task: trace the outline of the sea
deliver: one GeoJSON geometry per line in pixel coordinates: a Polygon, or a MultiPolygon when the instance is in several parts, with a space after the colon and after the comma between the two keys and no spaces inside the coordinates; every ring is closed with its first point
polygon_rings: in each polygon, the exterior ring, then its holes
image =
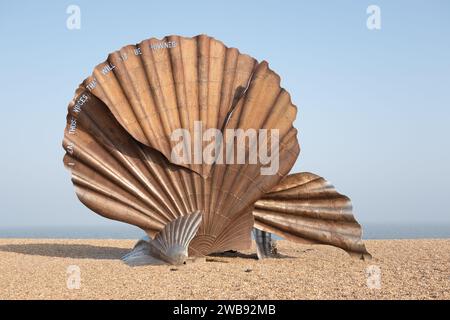
{"type": "MultiPolygon", "coordinates": [[[[0,227],[0,238],[13,238],[68,239],[139,239],[145,235],[143,231],[136,227],[123,224],[124,225],[104,226],[72,226],[18,227],[0,227]]],[[[450,238],[450,223],[432,224],[404,224],[398,223],[394,224],[368,223],[363,225],[363,239],[434,239],[450,238]]]]}

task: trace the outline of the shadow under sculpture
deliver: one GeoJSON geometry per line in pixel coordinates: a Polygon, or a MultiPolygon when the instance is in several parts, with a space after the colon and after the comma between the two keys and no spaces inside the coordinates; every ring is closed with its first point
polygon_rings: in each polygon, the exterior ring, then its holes
{"type": "MultiPolygon", "coordinates": [[[[66,151],[64,163],[71,172],[76,193],[81,202],[100,215],[138,226],[147,233],[149,240],[141,240],[124,259],[131,265],[168,263],[173,264],[184,263],[188,256],[200,256],[231,250],[243,250],[251,247],[251,229],[257,228],[256,238],[258,258],[271,257],[271,239],[264,233],[271,232],[292,241],[334,245],[357,257],[370,257],[361,240],[361,228],[352,215],[350,200],[337,192],[325,179],[310,173],[288,175],[300,152],[296,130],[293,126],[297,111],[288,94],[280,85],[280,77],[269,68],[267,62],[260,62],[208,36],[203,35],[191,38],[172,36],[161,39],[148,39],[135,46],[127,46],[109,55],[108,60],[95,68],[93,74],[81,84],[69,106],[63,145],[66,151]],[[195,122],[201,122],[205,129],[218,129],[225,141],[236,141],[230,132],[253,130],[277,130],[279,142],[273,148],[273,136],[231,144],[215,143],[215,161],[178,163],[169,160],[175,144],[170,134],[180,128],[195,136],[195,122]],[[231,158],[243,152],[246,159],[250,159],[251,151],[265,146],[279,161],[278,170],[273,174],[261,174],[267,164],[262,161],[239,163],[231,158]],[[227,161],[217,161],[217,152],[222,152],[227,161]]],[[[195,141],[187,141],[190,147],[195,150],[195,141]]]]}

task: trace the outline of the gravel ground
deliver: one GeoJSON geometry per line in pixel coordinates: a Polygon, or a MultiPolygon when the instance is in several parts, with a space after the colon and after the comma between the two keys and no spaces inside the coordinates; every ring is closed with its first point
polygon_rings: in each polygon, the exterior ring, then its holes
{"type": "Polygon", "coordinates": [[[278,250],[284,257],[257,261],[254,249],[240,253],[210,256],[182,266],[160,266],[128,267],[118,259],[134,246],[135,240],[67,240],[41,239],[0,239],[0,299],[450,299],[450,239],[438,240],[375,240],[365,241],[367,248],[374,258],[369,261],[354,260],[343,251],[333,247],[302,245],[284,241],[278,241],[278,250]],[[380,278],[375,274],[367,277],[367,270],[380,270],[380,278]],[[78,290],[76,278],[77,266],[80,272],[80,281],[78,290]]]}

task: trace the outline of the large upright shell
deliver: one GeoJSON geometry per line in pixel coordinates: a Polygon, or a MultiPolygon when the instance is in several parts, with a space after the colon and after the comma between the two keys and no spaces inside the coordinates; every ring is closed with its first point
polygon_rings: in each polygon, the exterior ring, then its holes
{"type": "MultiPolygon", "coordinates": [[[[190,243],[190,254],[201,255],[224,250],[249,248],[253,220],[252,211],[254,202],[271,189],[289,172],[299,153],[296,131],[292,124],[297,112],[288,93],[280,87],[280,79],[264,62],[257,64],[254,59],[238,53],[236,49],[227,49],[219,42],[204,35],[190,39],[173,36],[159,41],[153,39],[140,43],[141,54],[134,55],[134,47],[128,46],[109,56],[109,65],[95,68],[94,76],[82,83],[70,105],[63,145],[66,150],[65,165],[71,169],[72,179],[79,199],[92,210],[106,217],[137,225],[154,238],[168,223],[185,215],[201,211],[202,221],[196,236],[190,243]],[[279,154],[279,168],[274,174],[262,175],[263,163],[229,164],[216,162],[205,164],[180,166],[170,162],[170,152],[173,147],[170,138],[171,130],[182,128],[193,130],[191,125],[195,119],[201,120],[213,129],[278,129],[280,141],[279,148],[271,151],[279,154]],[[178,45],[153,50],[151,45],[170,42],[178,45]]],[[[219,145],[225,154],[236,154],[241,145],[219,145]]],[[[246,160],[252,146],[247,145],[245,149],[246,160]]],[[[260,145],[269,144],[271,137],[260,142],[260,145]]],[[[225,131],[224,136],[233,140],[225,131]]]]}
{"type": "MultiPolygon", "coordinates": [[[[107,61],[97,66],[92,75],[82,84],[106,104],[120,124],[138,141],[161,152],[167,159],[171,159],[171,153],[176,144],[170,137],[175,130],[181,128],[187,129],[192,137],[198,133],[194,122],[201,121],[205,130],[212,128],[222,129],[226,122],[227,117],[244,93],[257,65],[256,60],[247,55],[240,54],[236,48],[228,48],[221,42],[205,35],[190,38],[171,35],[160,40],[152,38],[135,45],[129,45],[109,55],[107,61]]],[[[192,163],[181,164],[196,171],[204,176],[208,176],[212,166],[192,163]]]]}

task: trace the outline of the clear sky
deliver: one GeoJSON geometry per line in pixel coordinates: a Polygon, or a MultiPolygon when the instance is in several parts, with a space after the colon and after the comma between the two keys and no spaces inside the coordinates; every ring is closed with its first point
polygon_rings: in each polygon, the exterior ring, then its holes
{"type": "Polygon", "coordinates": [[[0,226],[91,225],[105,225],[116,224],[92,213],[77,200],[68,172],[63,167],[62,159],[64,152],[61,146],[68,104],[77,86],[108,53],[128,44],[133,44],[147,38],[176,34],[190,36],[205,33],[260,60],[265,59],[282,78],[282,84],[290,93],[299,110],[296,122],[302,151],[293,171],[310,171],[324,176],[353,201],[355,215],[360,222],[450,223],[450,4],[449,0],[435,1],[220,1],[2,1],[0,5],[0,132],[1,136],[0,179],[0,226]],[[71,30],[66,27],[67,7],[73,3],[81,8],[81,30],[71,30]],[[373,3],[381,8],[381,30],[368,30],[366,9],[373,3]]]}

